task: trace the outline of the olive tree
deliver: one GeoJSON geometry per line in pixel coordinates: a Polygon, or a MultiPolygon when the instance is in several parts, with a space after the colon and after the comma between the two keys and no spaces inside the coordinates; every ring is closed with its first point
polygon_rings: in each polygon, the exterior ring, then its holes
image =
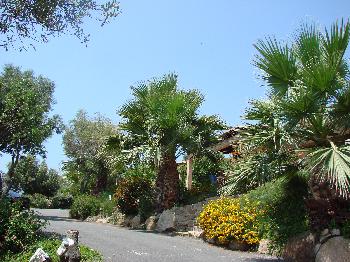
{"type": "Polygon", "coordinates": [[[100,22],[102,26],[107,23],[110,19],[115,17],[120,13],[119,4],[116,0],[109,1],[102,4],[94,0],[4,0],[0,0],[0,37],[1,35],[0,45],[6,49],[13,47],[18,43],[20,50],[24,49],[28,46],[25,41],[31,42],[32,47],[34,42],[47,42],[49,38],[68,33],[75,35],[81,42],[86,43],[89,39],[89,35],[82,28],[84,21],[88,18],[94,17],[100,22]]]}
{"type": "Polygon", "coordinates": [[[29,154],[45,156],[45,149],[42,143],[55,132],[60,133],[62,126],[61,118],[57,115],[50,116],[52,110],[54,86],[53,82],[42,76],[35,76],[32,71],[21,71],[20,68],[8,65],[0,76],[0,152],[11,155],[11,160],[5,181],[5,187],[2,194],[6,194],[11,185],[11,179],[14,175],[14,171],[19,161],[21,156],[29,154]]]}

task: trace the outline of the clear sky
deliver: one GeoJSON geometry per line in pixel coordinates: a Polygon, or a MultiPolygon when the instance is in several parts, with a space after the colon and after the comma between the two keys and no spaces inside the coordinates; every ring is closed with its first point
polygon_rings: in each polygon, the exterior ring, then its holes
{"type": "MultiPolygon", "coordinates": [[[[44,75],[56,83],[55,98],[57,102],[54,108],[54,112],[61,115],[66,123],[73,119],[78,109],[85,109],[91,115],[95,112],[100,112],[118,123],[117,109],[130,98],[130,86],[142,81],[174,71],[179,75],[180,87],[187,89],[197,88],[204,94],[206,99],[200,112],[204,114],[217,114],[230,125],[240,124],[242,115],[249,99],[263,97],[264,91],[256,77],[258,73],[251,64],[255,53],[253,45],[257,40],[273,34],[280,39],[292,39],[293,33],[303,21],[314,21],[322,27],[331,25],[336,19],[350,17],[350,0],[330,0],[219,0],[215,1],[201,0],[121,0],[122,14],[109,24],[102,28],[96,23],[90,22],[84,27],[92,36],[87,48],[71,35],[53,39],[48,44],[36,44],[36,50],[21,52],[16,50],[0,51],[0,65],[11,63],[24,69],[32,69],[37,74],[44,75]]],[[[55,135],[46,142],[47,160],[50,167],[59,168],[64,157],[61,136],[55,135]]],[[[0,169],[5,170],[4,165],[7,160],[4,156],[0,161],[0,169]]]]}

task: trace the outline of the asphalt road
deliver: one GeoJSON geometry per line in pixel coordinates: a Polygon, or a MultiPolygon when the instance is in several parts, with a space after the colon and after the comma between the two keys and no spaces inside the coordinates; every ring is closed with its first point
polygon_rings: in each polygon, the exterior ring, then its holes
{"type": "Polygon", "coordinates": [[[136,230],[132,230],[111,225],[85,222],[69,219],[67,210],[49,209],[51,210],[35,209],[40,215],[50,223],[45,230],[49,232],[55,232],[64,235],[67,230],[72,229],[79,230],[80,234],[80,242],[101,252],[104,257],[105,261],[126,262],[180,262],[184,261],[189,262],[256,262],[281,261],[275,258],[254,253],[230,251],[225,249],[207,244],[201,240],[177,236],[171,236],[136,230]]]}

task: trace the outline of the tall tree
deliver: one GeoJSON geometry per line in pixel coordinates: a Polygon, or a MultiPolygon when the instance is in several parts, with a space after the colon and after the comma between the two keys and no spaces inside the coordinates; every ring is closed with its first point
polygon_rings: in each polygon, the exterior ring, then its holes
{"type": "Polygon", "coordinates": [[[89,35],[85,33],[82,27],[83,23],[86,18],[96,17],[103,27],[110,19],[115,17],[120,13],[119,8],[119,3],[115,0],[109,1],[102,4],[94,0],[81,0],[77,1],[73,0],[0,0],[0,34],[1,36],[0,45],[6,49],[15,46],[16,42],[19,42],[19,49],[26,49],[25,40],[47,42],[50,37],[58,36],[65,33],[70,33],[74,35],[81,41],[85,43],[89,40],[89,35]]]}
{"type": "Polygon", "coordinates": [[[39,193],[49,197],[54,196],[60,188],[61,178],[57,172],[57,171],[53,169],[49,169],[45,161],[39,163],[35,156],[30,155],[21,159],[16,167],[14,171],[14,175],[12,183],[14,189],[18,190],[22,190],[26,194],[32,194],[39,193]]]}
{"type": "Polygon", "coordinates": [[[108,183],[108,179],[113,170],[118,164],[113,154],[109,153],[107,146],[108,137],[114,136],[118,133],[115,125],[108,119],[99,114],[98,114],[93,118],[89,118],[86,112],[80,110],[65,131],[63,138],[64,150],[69,159],[65,164],[65,168],[75,182],[80,183],[80,192],[85,193],[91,190],[96,194],[97,194],[107,189],[108,183]]]}
{"type": "Polygon", "coordinates": [[[126,138],[128,142],[124,144],[125,148],[140,151],[142,157],[147,152],[157,160],[156,198],[158,211],[170,208],[176,203],[178,197],[179,185],[179,175],[177,169],[176,159],[178,154],[182,152],[187,153],[194,153],[210,145],[211,142],[215,141],[215,131],[223,128],[222,122],[215,116],[198,116],[198,110],[203,101],[203,96],[196,90],[185,91],[178,89],[177,76],[173,74],[169,74],[160,79],[156,79],[142,83],[135,87],[131,87],[133,96],[133,99],[126,104],[120,109],[119,113],[122,118],[121,128],[126,131],[126,138]]]}
{"type": "Polygon", "coordinates": [[[34,76],[33,71],[21,71],[20,68],[9,65],[5,67],[3,72],[0,77],[0,152],[11,155],[11,162],[8,170],[6,186],[2,193],[6,194],[11,184],[11,179],[19,160],[22,155],[31,154],[35,155],[38,154],[45,155],[45,151],[43,143],[54,132],[59,133],[62,126],[61,121],[58,115],[49,116],[52,110],[54,86],[54,83],[48,79],[41,76],[34,76]]]}
{"type": "Polygon", "coordinates": [[[252,133],[250,141],[259,146],[270,148],[274,147],[278,151],[294,150],[304,161],[300,167],[312,174],[319,180],[327,181],[344,197],[350,197],[350,148],[345,141],[350,138],[350,97],[349,70],[347,62],[344,56],[349,43],[350,31],[350,23],[341,21],[334,24],[330,30],[321,31],[314,25],[303,25],[295,36],[294,42],[290,44],[282,43],[271,37],[260,41],[255,46],[258,52],[254,63],[262,72],[262,78],[266,84],[268,92],[268,100],[264,102],[255,101],[247,116],[249,120],[258,121],[259,127],[252,133]]]}

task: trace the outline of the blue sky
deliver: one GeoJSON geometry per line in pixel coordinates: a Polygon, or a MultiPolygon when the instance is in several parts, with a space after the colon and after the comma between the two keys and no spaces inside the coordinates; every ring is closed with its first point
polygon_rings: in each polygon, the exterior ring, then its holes
{"type": "MultiPolygon", "coordinates": [[[[249,99],[263,97],[264,89],[257,77],[258,71],[253,67],[252,62],[255,52],[252,44],[270,34],[284,40],[292,39],[293,33],[303,21],[314,21],[322,27],[331,25],[336,19],[349,17],[350,2],[345,0],[303,0],[284,1],[278,0],[220,0],[216,1],[200,0],[153,0],[147,1],[121,0],[122,14],[109,24],[102,28],[93,21],[89,21],[84,27],[87,32],[91,33],[91,40],[86,47],[75,38],[68,35],[53,39],[48,44],[36,44],[36,50],[21,52],[16,50],[0,51],[0,65],[11,63],[24,69],[32,69],[37,74],[43,75],[54,81],[56,85],[55,98],[57,102],[53,112],[60,114],[66,123],[73,119],[78,109],[84,109],[91,115],[95,112],[99,112],[118,123],[117,109],[130,98],[130,86],[142,81],[171,72],[179,74],[180,86],[185,89],[197,88],[204,94],[206,99],[200,112],[204,114],[217,114],[230,125],[240,124],[242,115],[249,99]]],[[[55,135],[46,142],[47,160],[50,167],[59,169],[61,161],[65,158],[61,143],[61,136],[55,135]]],[[[7,159],[4,155],[0,161],[0,169],[4,169],[7,159]]]]}

